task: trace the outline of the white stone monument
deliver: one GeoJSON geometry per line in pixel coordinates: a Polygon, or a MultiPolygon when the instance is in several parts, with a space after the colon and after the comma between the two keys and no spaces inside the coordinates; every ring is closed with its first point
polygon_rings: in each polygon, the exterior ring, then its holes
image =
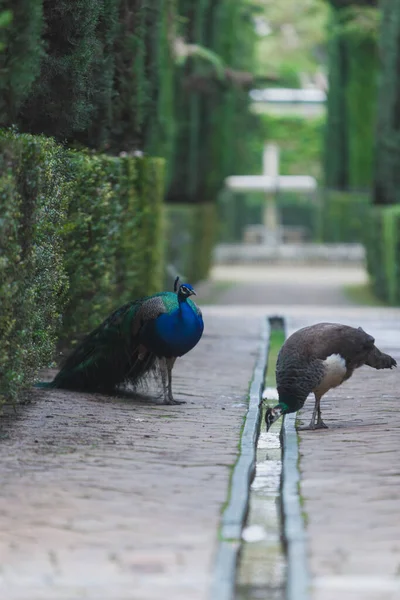
{"type": "Polygon", "coordinates": [[[240,192],[261,191],[266,193],[266,201],[263,215],[264,239],[264,243],[275,245],[281,243],[282,231],[279,220],[279,214],[276,205],[276,195],[279,190],[286,191],[297,191],[301,192],[306,191],[311,192],[317,190],[317,182],[315,178],[311,176],[300,175],[296,176],[285,176],[279,175],[279,148],[277,144],[273,143],[269,143],[264,146],[262,163],[263,171],[263,175],[241,176],[231,176],[225,179],[225,185],[234,192],[240,192]]]}

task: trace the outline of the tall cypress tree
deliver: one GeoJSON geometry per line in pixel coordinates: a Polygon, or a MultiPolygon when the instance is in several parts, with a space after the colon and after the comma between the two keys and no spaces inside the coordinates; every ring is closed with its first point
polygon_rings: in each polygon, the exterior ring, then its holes
{"type": "Polygon", "coordinates": [[[377,80],[377,57],[375,0],[331,0],[332,10],[328,31],[329,39],[328,50],[329,84],[327,106],[327,119],[325,145],[325,183],[327,187],[343,190],[362,189],[371,186],[373,174],[373,142],[375,127],[377,80]]]}
{"type": "Polygon", "coordinates": [[[45,27],[43,39],[45,54],[41,62],[40,76],[35,83],[29,98],[21,113],[20,120],[24,129],[36,133],[43,133],[54,136],[59,139],[73,139],[75,133],[85,130],[90,124],[93,117],[95,91],[93,84],[93,76],[96,58],[99,52],[99,41],[95,34],[100,19],[102,3],[97,0],[43,0],[45,27]]]}
{"type": "Polygon", "coordinates": [[[11,12],[12,20],[10,24],[0,29],[0,126],[8,126],[16,123],[19,111],[23,102],[31,92],[33,84],[39,72],[42,53],[42,46],[41,39],[43,27],[43,13],[42,6],[43,0],[4,0],[1,4],[1,10],[7,10],[11,12]]]}
{"type": "Polygon", "coordinates": [[[400,0],[382,0],[382,7],[383,15],[381,27],[380,45],[381,65],[378,104],[378,119],[376,149],[376,166],[373,199],[375,204],[382,205],[400,203],[400,0]]]}

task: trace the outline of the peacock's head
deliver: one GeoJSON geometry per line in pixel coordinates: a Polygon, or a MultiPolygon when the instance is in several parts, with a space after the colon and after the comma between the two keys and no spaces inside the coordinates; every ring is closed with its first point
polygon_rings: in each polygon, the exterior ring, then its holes
{"type": "Polygon", "coordinates": [[[269,407],[266,412],[265,416],[266,428],[267,432],[268,432],[272,424],[283,415],[285,411],[284,407],[280,404],[279,404],[274,407],[269,407]]]}
{"type": "Polygon", "coordinates": [[[184,283],[179,286],[178,294],[178,298],[181,300],[185,300],[191,296],[196,294],[195,290],[194,289],[190,284],[184,283]]]}

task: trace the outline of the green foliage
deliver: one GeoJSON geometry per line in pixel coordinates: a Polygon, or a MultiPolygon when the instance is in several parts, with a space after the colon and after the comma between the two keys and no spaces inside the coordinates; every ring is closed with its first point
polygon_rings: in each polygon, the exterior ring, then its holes
{"type": "Polygon", "coordinates": [[[209,271],[215,239],[216,208],[213,203],[205,203],[197,205],[177,205],[169,204],[166,208],[166,248],[165,252],[168,270],[173,274],[178,273],[188,281],[192,283],[205,279],[209,271]]]}
{"type": "Polygon", "coordinates": [[[63,321],[62,338],[74,341],[94,328],[117,306],[138,297],[159,291],[162,283],[162,211],[164,162],[160,159],[124,157],[119,158],[77,152],[70,154],[69,169],[73,199],[70,204],[67,224],[65,230],[66,266],[70,281],[70,296],[63,321]]]}
{"type": "Polygon", "coordinates": [[[356,193],[351,193],[329,190],[325,190],[321,201],[320,224],[319,237],[323,242],[344,243],[364,242],[366,228],[368,223],[370,202],[370,198],[368,194],[356,193]]]}
{"type": "Polygon", "coordinates": [[[68,208],[68,218],[64,228],[66,255],[65,263],[70,283],[69,301],[63,319],[62,338],[76,338],[97,326],[114,307],[115,297],[110,292],[115,286],[116,257],[115,252],[117,231],[120,208],[113,195],[111,185],[103,165],[101,157],[77,152],[69,154],[68,167],[71,191],[71,201],[68,208]]]}
{"type": "MultiPolygon", "coordinates": [[[[29,0],[31,4],[43,5],[45,26],[42,40],[34,38],[32,32],[34,21],[29,21],[30,27],[24,38],[18,31],[14,38],[29,47],[28,42],[36,44],[35,50],[25,63],[18,55],[18,65],[30,74],[29,97],[21,108],[18,104],[12,116],[9,110],[2,121],[7,125],[16,122],[20,127],[34,133],[43,132],[58,139],[116,153],[138,149],[169,159],[172,151],[174,131],[174,103],[173,94],[174,68],[169,29],[175,18],[174,0],[141,0],[133,3],[126,0],[88,0],[44,2],[40,0],[29,0]],[[33,58],[36,62],[32,69],[33,58]]],[[[4,95],[11,94],[10,82],[4,79],[4,95]]],[[[17,68],[13,63],[12,77],[17,68]]],[[[29,2],[18,0],[21,5],[29,2]]]]}
{"type": "Polygon", "coordinates": [[[273,0],[255,0],[254,4],[259,7],[258,17],[260,25],[258,27],[259,37],[257,41],[255,66],[256,72],[262,76],[266,73],[278,79],[278,85],[283,85],[291,87],[301,87],[300,75],[312,76],[320,69],[324,59],[324,48],[326,43],[325,26],[327,18],[328,8],[327,3],[319,0],[310,0],[300,3],[296,0],[285,0],[285,2],[277,2],[273,0]]]}
{"type": "Polygon", "coordinates": [[[331,15],[329,43],[329,83],[325,157],[325,182],[328,187],[345,190],[367,189],[371,186],[373,173],[373,159],[377,89],[378,57],[376,38],[377,19],[377,9],[369,7],[351,7],[338,10],[332,10],[331,15]]]}
{"type": "MultiPolygon", "coordinates": [[[[163,157],[169,165],[174,150],[176,123],[174,87],[175,69],[173,51],[171,45],[171,28],[176,16],[175,0],[158,0],[157,21],[157,27],[154,26],[154,10],[151,11],[148,17],[148,28],[150,36],[149,41],[152,60],[146,59],[146,64],[151,63],[151,69],[148,73],[151,80],[150,93],[152,99],[146,119],[145,136],[143,147],[150,155],[163,157]]],[[[170,171],[168,170],[165,177],[169,176],[170,171]]]]}
{"type": "Polygon", "coordinates": [[[34,82],[39,73],[42,54],[42,47],[41,38],[43,27],[43,0],[4,0],[1,7],[9,9],[1,13],[0,44],[0,126],[16,124],[18,113],[23,102],[31,91],[34,82]]]}
{"type": "MultiPolygon", "coordinates": [[[[129,188],[133,185],[136,191],[135,204],[127,213],[132,212],[135,216],[134,226],[136,231],[125,233],[125,239],[135,240],[136,252],[133,256],[137,266],[136,270],[131,279],[126,281],[125,287],[131,294],[135,292],[139,295],[156,293],[160,289],[162,276],[163,230],[164,165],[164,160],[155,158],[137,158],[136,163],[135,178],[133,182],[128,182],[129,188]]],[[[133,259],[130,251],[125,258],[126,263],[133,259]]]]}
{"type": "Polygon", "coordinates": [[[348,139],[348,185],[350,189],[367,189],[371,186],[373,174],[373,154],[375,142],[378,57],[376,39],[354,35],[347,40],[349,77],[347,89],[348,139]]]}
{"type": "Polygon", "coordinates": [[[343,21],[341,25],[342,32],[351,38],[356,39],[378,40],[381,17],[381,13],[377,6],[358,6],[352,3],[351,5],[343,9],[342,13],[344,17],[343,21]]]}
{"type": "Polygon", "coordinates": [[[1,204],[0,235],[1,253],[0,270],[1,274],[0,297],[1,310],[0,329],[1,364],[0,371],[0,396],[14,399],[32,380],[39,368],[51,360],[58,326],[65,301],[67,282],[63,258],[64,250],[60,233],[65,220],[69,191],[63,177],[62,151],[52,140],[41,137],[35,138],[25,135],[18,136],[8,133],[0,136],[0,200],[1,204]]]}
{"type": "MultiPolygon", "coordinates": [[[[9,10],[3,10],[0,14],[0,30],[8,27],[11,25],[13,18],[13,13],[9,10]]],[[[4,41],[0,41],[0,52],[4,49],[5,45],[4,41]]],[[[0,35],[1,33],[0,39],[4,36],[4,32],[0,31],[0,35]]]]}
{"type": "Polygon", "coordinates": [[[99,13],[95,33],[94,53],[89,61],[91,66],[89,74],[92,78],[86,80],[91,104],[90,115],[90,124],[86,129],[74,131],[74,137],[86,145],[100,150],[109,149],[110,145],[110,138],[113,128],[115,95],[116,96],[114,79],[115,75],[115,64],[116,60],[114,49],[115,42],[118,32],[119,0],[100,0],[98,4],[99,13]]]}
{"type": "Polygon", "coordinates": [[[366,247],[367,255],[367,266],[373,289],[377,297],[390,304],[396,305],[400,305],[400,205],[386,207],[375,207],[371,210],[366,247]]]}
{"type": "Polygon", "coordinates": [[[374,203],[379,205],[400,204],[400,171],[399,167],[400,145],[400,84],[399,75],[400,53],[399,35],[400,29],[400,13],[398,3],[392,0],[385,0],[382,4],[382,20],[379,50],[381,70],[380,68],[378,103],[378,120],[376,133],[375,156],[374,203]]]}
{"type": "Polygon", "coordinates": [[[265,140],[278,142],[280,150],[280,175],[298,175],[306,173],[320,179],[321,177],[322,137],[325,121],[323,117],[307,118],[295,116],[275,116],[267,114],[259,115],[260,123],[260,146],[259,155],[260,157],[265,140]]]}
{"type": "Polygon", "coordinates": [[[348,185],[348,135],[347,126],[348,122],[346,96],[346,90],[348,62],[346,52],[346,46],[342,36],[337,31],[339,17],[336,12],[332,11],[329,25],[332,32],[328,39],[328,80],[327,113],[325,139],[324,163],[325,185],[332,188],[347,189],[348,185]]]}
{"type": "Polygon", "coordinates": [[[112,309],[130,299],[159,291],[162,285],[162,209],[164,160],[126,156],[117,158],[64,149],[49,138],[3,132],[0,137],[0,301],[2,307],[0,319],[0,396],[14,398],[31,383],[39,368],[50,362],[63,316],[61,335],[64,344],[72,342],[99,324],[112,309]]]}
{"type": "Polygon", "coordinates": [[[180,0],[178,10],[183,19],[183,35],[192,52],[180,68],[176,82],[177,126],[175,148],[171,169],[170,184],[166,200],[172,203],[197,203],[214,201],[226,176],[241,169],[246,169],[252,116],[249,115],[248,83],[252,78],[250,71],[253,64],[255,34],[250,3],[246,2],[216,1],[204,0],[194,3],[189,0],[180,0]]]}
{"type": "Polygon", "coordinates": [[[94,86],[94,73],[96,57],[100,50],[97,32],[103,3],[96,0],[76,0],[73,4],[68,0],[57,0],[57,3],[45,2],[43,6],[46,27],[43,36],[45,52],[41,62],[40,76],[35,83],[21,114],[21,123],[25,130],[36,133],[43,133],[54,136],[58,139],[72,138],[75,133],[83,131],[90,126],[94,115],[93,99],[96,93],[94,86]]]}

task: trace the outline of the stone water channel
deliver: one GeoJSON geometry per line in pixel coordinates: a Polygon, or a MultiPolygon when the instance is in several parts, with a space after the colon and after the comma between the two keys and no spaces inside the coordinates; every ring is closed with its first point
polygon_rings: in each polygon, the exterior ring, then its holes
{"type": "MultiPolygon", "coordinates": [[[[282,541],[280,493],[282,462],[282,453],[280,440],[281,420],[277,421],[267,434],[265,429],[264,418],[265,409],[264,407],[261,422],[261,429],[257,444],[255,476],[250,489],[249,513],[242,536],[242,544],[237,573],[235,600],[283,600],[285,596],[286,566],[286,559],[282,541]]],[[[274,404],[277,398],[277,392],[274,386],[275,382],[276,345],[270,347],[266,385],[263,396],[267,404],[274,404]]],[[[278,329],[278,343],[283,340],[283,331],[278,329]]],[[[275,333],[272,327],[271,336],[275,333]]]]}

